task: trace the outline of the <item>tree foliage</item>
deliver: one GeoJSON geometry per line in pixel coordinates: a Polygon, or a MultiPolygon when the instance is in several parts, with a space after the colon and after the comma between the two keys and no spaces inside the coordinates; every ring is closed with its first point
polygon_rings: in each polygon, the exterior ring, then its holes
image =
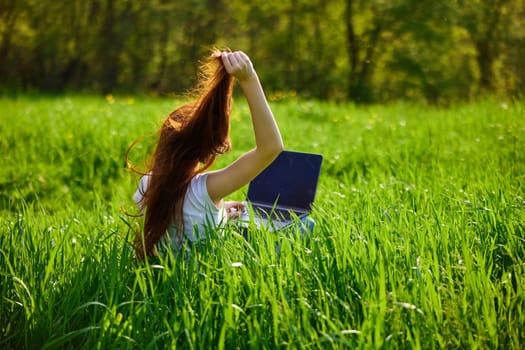
{"type": "Polygon", "coordinates": [[[525,3],[518,0],[445,0],[433,2],[412,0],[302,0],[251,2],[239,0],[154,0],[148,1],[110,0],[0,0],[0,90],[60,92],[64,91],[180,93],[189,88],[195,80],[197,61],[213,46],[245,50],[250,54],[269,91],[295,93],[309,97],[372,102],[400,99],[417,99],[436,103],[469,99],[488,93],[504,96],[519,96],[525,89],[525,72],[522,62],[525,51],[525,3]]]}

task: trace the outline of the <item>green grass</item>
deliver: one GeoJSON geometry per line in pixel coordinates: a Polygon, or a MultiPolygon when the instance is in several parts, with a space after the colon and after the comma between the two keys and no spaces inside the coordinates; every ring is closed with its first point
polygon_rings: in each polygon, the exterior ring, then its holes
{"type": "MultiPolygon", "coordinates": [[[[313,236],[303,239],[286,232],[275,234],[253,231],[247,241],[231,227],[222,238],[213,236],[203,244],[193,247],[190,255],[169,255],[145,266],[135,262],[129,240],[139,222],[121,211],[136,212],[131,199],[137,179],[124,168],[125,148],[139,135],[145,138],[130,156],[140,165],[151,146],[159,122],[176,103],[169,99],[78,96],[50,97],[0,98],[0,348],[84,348],[88,349],[223,348],[430,348],[522,348],[525,343],[525,270],[525,110],[523,102],[503,103],[493,100],[441,109],[401,104],[386,106],[360,107],[291,99],[271,102],[287,148],[321,153],[325,156],[313,217],[317,223],[313,236]],[[275,245],[281,243],[281,253],[276,254],[275,245]]],[[[218,159],[217,167],[227,164],[253,144],[247,107],[239,98],[232,119],[233,152],[218,159]]],[[[243,190],[231,197],[242,200],[243,190]]]]}

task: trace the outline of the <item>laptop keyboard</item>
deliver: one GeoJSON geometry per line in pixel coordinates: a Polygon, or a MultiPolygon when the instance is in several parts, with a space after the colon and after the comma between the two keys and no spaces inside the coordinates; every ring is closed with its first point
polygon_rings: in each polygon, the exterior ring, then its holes
{"type": "MultiPolygon", "coordinates": [[[[253,209],[255,211],[254,216],[254,221],[258,227],[261,226],[268,228],[272,231],[281,229],[291,224],[295,217],[301,217],[307,213],[294,213],[294,211],[289,209],[271,209],[258,206],[254,206],[253,209]]],[[[250,219],[250,215],[249,210],[245,209],[239,218],[239,221],[244,223],[246,225],[250,219]]]]}
{"type": "Polygon", "coordinates": [[[290,210],[280,209],[273,209],[273,210],[269,212],[266,210],[260,207],[256,207],[254,208],[256,211],[256,215],[259,215],[261,218],[268,219],[272,213],[271,218],[274,220],[278,220],[289,221],[291,220],[293,215],[298,216],[300,216],[299,215],[290,210]]]}

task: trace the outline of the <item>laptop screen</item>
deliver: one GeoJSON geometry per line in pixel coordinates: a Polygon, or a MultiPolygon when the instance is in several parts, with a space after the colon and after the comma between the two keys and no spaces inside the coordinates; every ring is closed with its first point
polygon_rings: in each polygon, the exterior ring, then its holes
{"type": "Polygon", "coordinates": [[[288,151],[283,151],[266,169],[250,182],[248,190],[248,200],[255,204],[263,204],[271,206],[275,204],[281,206],[309,210],[314,200],[318,182],[322,160],[322,156],[318,154],[314,154],[288,151]]]}

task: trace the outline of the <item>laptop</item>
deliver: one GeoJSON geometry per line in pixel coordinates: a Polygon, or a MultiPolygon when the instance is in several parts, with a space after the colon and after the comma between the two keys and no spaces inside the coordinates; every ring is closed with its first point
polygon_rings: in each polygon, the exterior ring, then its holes
{"type": "Polygon", "coordinates": [[[284,229],[296,220],[309,214],[313,205],[319,178],[323,155],[285,150],[264,170],[254,179],[249,183],[245,209],[239,218],[240,222],[247,226],[253,220],[258,227],[264,226],[267,230],[274,231],[284,229]]]}

